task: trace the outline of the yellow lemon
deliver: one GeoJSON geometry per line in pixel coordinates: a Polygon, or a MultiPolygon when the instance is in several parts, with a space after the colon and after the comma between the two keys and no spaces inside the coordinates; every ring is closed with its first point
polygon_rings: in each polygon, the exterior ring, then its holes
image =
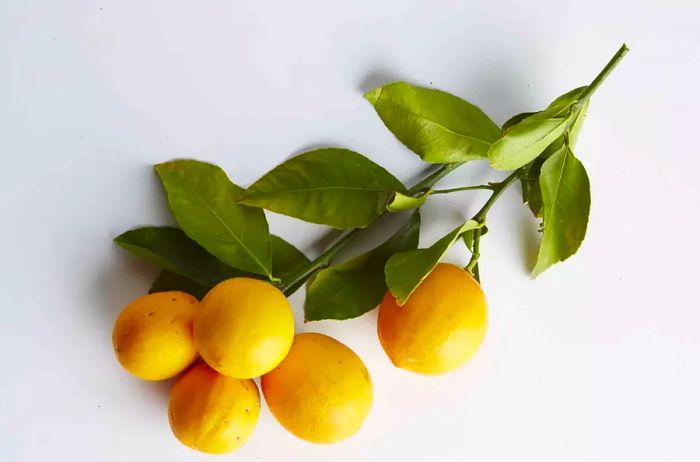
{"type": "Polygon", "coordinates": [[[133,375],[146,380],[161,380],[173,377],[182,371],[194,361],[197,356],[197,352],[192,333],[193,316],[198,303],[197,299],[187,293],[176,291],[149,294],[138,298],[124,308],[115,323],[112,337],[115,353],[122,366],[133,375]]]}
{"type": "Polygon", "coordinates": [[[210,290],[202,301],[195,315],[194,322],[194,337],[200,354],[207,364],[222,374],[236,378],[251,378],[259,376],[273,369],[285,356],[289,350],[294,334],[294,321],[291,307],[283,293],[271,284],[255,279],[239,277],[230,279],[220,283],[210,290]]]}
{"type": "Polygon", "coordinates": [[[304,333],[296,336],[288,355],[275,369],[262,377],[261,384],[264,397],[273,415],[288,431],[300,438],[314,443],[331,443],[350,436],[358,431],[367,415],[371,406],[373,391],[369,374],[362,360],[349,348],[333,338],[318,333],[304,333]]]}
{"type": "Polygon", "coordinates": [[[487,306],[483,292],[479,284],[467,271],[452,264],[441,263],[422,281],[403,306],[399,306],[394,296],[388,291],[380,304],[378,319],[378,336],[385,351],[395,366],[422,374],[440,374],[456,369],[473,356],[485,336],[487,325],[487,306]]]}
{"type": "Polygon", "coordinates": [[[259,393],[254,381],[248,379],[242,380],[223,376],[201,362],[179,379],[172,388],[169,403],[169,420],[173,433],[186,446],[206,453],[219,454],[229,452],[243,445],[252,433],[257,422],[260,408],[259,393]]]}

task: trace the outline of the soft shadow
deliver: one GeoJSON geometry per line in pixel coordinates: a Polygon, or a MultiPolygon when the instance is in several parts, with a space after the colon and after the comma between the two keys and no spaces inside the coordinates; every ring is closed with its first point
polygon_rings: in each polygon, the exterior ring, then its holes
{"type": "Polygon", "coordinates": [[[430,165],[421,169],[421,171],[413,174],[405,183],[408,187],[413,186],[424,178],[431,173],[439,169],[439,165],[430,165]]]}
{"type": "Polygon", "coordinates": [[[154,210],[157,214],[154,218],[153,222],[170,226],[176,226],[176,222],[171,212],[167,197],[162,184],[153,170],[149,167],[150,173],[149,190],[147,193],[147,197],[143,200],[150,202],[147,206],[149,210],[154,210]]]}
{"type": "Polygon", "coordinates": [[[316,142],[307,144],[303,146],[292,151],[282,162],[285,162],[301,154],[312,151],[322,149],[328,148],[332,148],[349,149],[344,146],[340,146],[337,142],[329,141],[327,142],[316,142]]]}
{"type": "MultiPolygon", "coordinates": [[[[457,96],[478,105],[499,125],[516,113],[541,109],[528,91],[522,91],[535,85],[541,79],[542,71],[525,67],[530,60],[513,58],[514,53],[524,53],[536,59],[541,50],[513,46],[510,44],[499,47],[496,43],[496,48],[490,48],[489,56],[475,56],[471,72],[467,72],[461,80],[463,84],[456,88],[442,88],[436,83],[435,88],[452,92],[457,96]]],[[[363,94],[387,83],[403,80],[416,85],[433,87],[433,82],[426,81],[412,82],[409,76],[403,76],[378,64],[378,68],[366,74],[358,84],[359,89],[363,94]]],[[[459,54],[456,48],[455,57],[459,54]]]]}
{"type": "MultiPolygon", "coordinates": [[[[93,285],[94,294],[91,299],[102,301],[99,307],[91,306],[90,313],[99,329],[103,334],[110,333],[117,317],[126,305],[136,298],[146,294],[151,283],[155,278],[159,270],[153,266],[126,253],[120,249],[114,247],[106,260],[108,264],[102,266],[96,274],[93,285]]],[[[177,378],[155,382],[144,382],[139,379],[133,378],[138,384],[137,388],[141,394],[147,397],[149,402],[155,403],[162,408],[167,407],[170,391],[177,378]]],[[[190,368],[199,363],[196,361],[190,368]]],[[[115,362],[115,368],[119,365],[115,362]]]]}
{"type": "Polygon", "coordinates": [[[308,246],[308,254],[318,255],[320,254],[339,239],[347,230],[335,229],[331,229],[323,235],[314,242],[308,246]]]}
{"type": "Polygon", "coordinates": [[[372,90],[385,84],[402,79],[395,74],[385,69],[375,69],[377,70],[370,71],[362,80],[359,84],[359,90],[364,94],[372,90]]]}
{"type": "Polygon", "coordinates": [[[475,76],[468,85],[463,94],[468,101],[478,101],[478,104],[499,126],[514,114],[530,110],[537,110],[537,104],[531,97],[529,92],[525,93],[522,92],[523,83],[520,77],[521,73],[498,68],[493,68],[486,72],[481,72],[475,76]]]}
{"type": "Polygon", "coordinates": [[[119,249],[113,248],[107,260],[110,263],[97,272],[94,284],[95,300],[102,300],[102,309],[90,310],[97,318],[97,324],[106,329],[110,330],[117,316],[126,305],[134,299],[147,293],[150,284],[155,278],[157,271],[153,266],[127,254],[119,249]]]}
{"type": "Polygon", "coordinates": [[[185,374],[183,373],[172,379],[155,382],[150,382],[146,384],[145,392],[149,397],[149,401],[156,403],[160,408],[167,409],[170,393],[172,387],[179,377],[185,374]]]}
{"type": "Polygon", "coordinates": [[[373,336],[377,328],[378,309],[377,308],[378,306],[366,313],[355,319],[356,319],[356,324],[364,331],[368,332],[372,332],[373,336]]]}
{"type": "Polygon", "coordinates": [[[538,252],[539,243],[541,239],[541,233],[538,231],[539,227],[540,219],[536,219],[531,216],[525,216],[518,220],[517,223],[521,243],[520,247],[521,251],[521,259],[524,271],[530,274],[535,265],[538,252]]]}
{"type": "MultiPolygon", "coordinates": [[[[465,186],[469,184],[477,184],[478,182],[499,181],[500,177],[494,175],[494,171],[490,168],[488,162],[479,160],[480,161],[473,161],[453,171],[446,177],[438,182],[433,188],[436,189],[445,189],[440,184],[447,181],[455,187],[460,186],[465,186]]],[[[427,166],[411,176],[406,183],[409,187],[417,183],[430,174],[439,169],[440,164],[436,164],[427,166]]]]}
{"type": "Polygon", "coordinates": [[[399,213],[387,213],[379,217],[372,225],[362,232],[360,236],[353,242],[349,249],[340,253],[337,261],[341,261],[348,258],[358,255],[376,247],[384,242],[391,236],[401,227],[407,223],[411,212],[406,211],[399,213]]]}
{"type": "MultiPolygon", "coordinates": [[[[383,215],[368,228],[364,230],[352,243],[348,249],[344,249],[334,258],[334,263],[341,262],[367,251],[381,244],[398,230],[402,226],[408,221],[409,213],[405,212],[403,213],[395,213],[383,215]]],[[[333,244],[343,235],[350,230],[344,230],[332,229],[325,234],[310,246],[310,250],[316,255],[320,254],[333,244]]]]}

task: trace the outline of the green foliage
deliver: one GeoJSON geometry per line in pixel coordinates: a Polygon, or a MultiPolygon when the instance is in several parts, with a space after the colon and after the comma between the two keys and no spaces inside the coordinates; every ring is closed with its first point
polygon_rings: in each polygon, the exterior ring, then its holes
{"type": "Polygon", "coordinates": [[[367,93],[365,97],[374,107],[377,113],[386,126],[401,142],[427,162],[436,163],[462,162],[485,158],[491,144],[498,138],[500,131],[497,125],[479,108],[447,92],[415,86],[402,82],[394,82],[375,89],[367,93]]]}
{"type": "MultiPolygon", "coordinates": [[[[200,289],[206,291],[221,281],[234,277],[245,277],[260,278],[260,276],[233,268],[220,261],[191,239],[180,229],[169,227],[157,227],[151,226],[132,229],[114,238],[116,244],[135,255],[157,265],[165,270],[153,284],[158,291],[173,290],[182,290],[197,296],[197,294],[188,289],[200,289]]],[[[278,236],[270,235],[271,240],[274,274],[283,281],[310,263],[307,257],[294,246],[278,236]]]]}
{"type": "Polygon", "coordinates": [[[511,128],[519,123],[525,119],[535,114],[535,112],[523,112],[525,113],[520,113],[512,117],[505,122],[502,127],[502,135],[511,128]]]}
{"type": "Polygon", "coordinates": [[[305,309],[306,320],[353,318],[374,309],[388,289],[402,305],[460,237],[473,255],[466,268],[478,277],[479,243],[487,231],[485,225],[488,211],[512,183],[521,180],[523,200],[542,223],[543,234],[533,277],[577,252],[586,234],[591,199],[589,179],[583,165],[572,153],[588,109],[591,96],[629,49],[624,45],[591,83],[558,96],[542,111],[521,113],[511,118],[499,129],[479,108],[448,93],[396,81],[366,93],[366,97],[391,133],[427,162],[443,164],[409,190],[388,171],[362,155],[346,149],[328,148],[302,153],[273,168],[245,191],[234,184],[218,166],[195,160],[175,160],[154,166],[167,193],[169,206],[180,228],[148,226],[127,231],[114,239],[117,245],[163,268],[150,291],[182,290],[201,298],[213,285],[231,277],[242,276],[272,280],[288,295],[309,280],[305,309]],[[429,196],[478,189],[490,190],[492,194],[472,218],[426,248],[417,250],[420,222],[419,210],[429,196]],[[265,210],[349,231],[313,261],[283,239],[269,233],[265,210]],[[332,262],[339,252],[384,213],[416,209],[408,223],[382,244],[368,252],[338,264],[332,262]],[[513,171],[501,182],[444,189],[431,189],[440,179],[466,161],[486,158],[494,169],[513,171]]]}
{"type": "Polygon", "coordinates": [[[275,235],[271,235],[272,258],[273,274],[284,283],[289,277],[310,264],[309,260],[303,253],[290,243],[280,237],[275,235]]]}
{"type": "Polygon", "coordinates": [[[398,192],[393,195],[386,207],[387,211],[391,212],[395,212],[412,209],[416,209],[421,207],[433,190],[429,190],[424,193],[416,197],[399,193],[398,192]]]}
{"type": "Polygon", "coordinates": [[[474,234],[476,229],[480,229],[480,235],[483,236],[488,233],[488,227],[484,225],[481,228],[476,228],[467,230],[460,235],[465,245],[469,250],[471,252],[473,252],[473,246],[474,234]]]}
{"type": "Polygon", "coordinates": [[[222,169],[209,163],[192,160],[175,160],[156,165],[155,169],[159,176],[167,193],[168,203],[177,222],[186,234],[213,255],[231,267],[272,278],[272,254],[267,221],[262,210],[237,204],[242,190],[230,181],[222,169]]]}
{"type": "Polygon", "coordinates": [[[570,131],[568,135],[568,140],[569,146],[573,149],[577,141],[586,116],[590,101],[588,98],[583,103],[579,110],[575,113],[571,125],[570,131]]]}
{"type": "Polygon", "coordinates": [[[188,293],[192,295],[200,300],[204,298],[204,297],[211,287],[201,285],[181,275],[165,270],[158,275],[158,276],[149,289],[149,293],[172,291],[180,291],[188,293]]]}
{"type": "Polygon", "coordinates": [[[386,206],[396,192],[405,193],[405,188],[402,183],[382,167],[356,152],[343,149],[327,148],[308,152],[294,157],[274,168],[248,188],[239,199],[239,203],[262,208],[314,223],[323,224],[338,228],[365,228],[386,210],[386,206]]]}
{"type": "Polygon", "coordinates": [[[545,119],[566,117],[571,111],[573,106],[580,101],[581,96],[587,88],[587,86],[583,86],[574,89],[556,98],[543,111],[533,114],[533,118],[545,119]]]}
{"type": "Polygon", "coordinates": [[[553,264],[565,260],[577,251],[585,237],[590,209],[590,183],[584,167],[566,144],[543,163],[540,175],[540,184],[542,192],[544,224],[544,232],[539,251],[536,265],[533,271],[533,277],[537,276],[553,264]]]}
{"type": "Polygon", "coordinates": [[[479,227],[479,223],[473,220],[469,220],[447,234],[428,248],[404,251],[394,254],[387,262],[385,269],[386,282],[389,289],[396,298],[399,305],[404,304],[413,292],[438,263],[449,248],[461,234],[472,229],[479,227]]]}
{"type": "Polygon", "coordinates": [[[523,120],[509,129],[506,133],[493,144],[488,154],[492,168],[499,170],[515,170],[523,166],[537,157],[553,142],[564,133],[569,123],[568,118],[536,119],[536,114],[523,120]]]}
{"type": "Polygon", "coordinates": [[[576,125],[576,136],[579,129],[583,102],[579,99],[587,87],[583,86],[570,91],[558,97],[545,109],[539,112],[518,114],[504,124],[504,129],[500,137],[489,150],[488,156],[493,167],[499,170],[515,170],[531,162],[541,154],[567,131],[571,125],[576,125]]]}
{"type": "Polygon", "coordinates": [[[416,248],[418,244],[420,221],[419,212],[414,212],[407,224],[400,229],[384,243],[377,247],[345,262],[328,267],[318,272],[308,285],[305,304],[305,320],[310,321],[326,319],[350,319],[361,315],[375,308],[380,302],[387,289],[384,277],[384,267],[390,256],[398,252],[416,248]]]}
{"type": "Polygon", "coordinates": [[[118,236],[114,240],[116,244],[137,256],[145,259],[168,271],[187,278],[205,287],[210,287],[223,280],[233,277],[247,274],[220,261],[191,239],[181,230],[176,228],[148,226],[132,229],[118,236]]]}

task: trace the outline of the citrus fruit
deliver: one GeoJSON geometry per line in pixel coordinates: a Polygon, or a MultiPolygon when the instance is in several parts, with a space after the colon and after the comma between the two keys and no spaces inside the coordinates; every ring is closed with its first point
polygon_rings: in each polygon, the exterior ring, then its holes
{"type": "Polygon", "coordinates": [[[260,408],[259,392],[254,381],[249,379],[237,379],[221,375],[203,363],[199,363],[180,378],[172,388],[169,403],[169,420],[173,433],[186,446],[206,453],[219,454],[229,452],[243,445],[252,433],[257,422],[260,408]]]}
{"type": "Polygon", "coordinates": [[[371,406],[373,391],[369,374],[362,360],[349,348],[340,342],[326,335],[315,333],[305,333],[295,336],[291,349],[285,359],[273,370],[261,378],[261,385],[264,397],[274,417],[290,432],[300,438],[314,443],[331,443],[352,435],[359,430],[371,406]]]}
{"type": "Polygon", "coordinates": [[[422,374],[440,374],[456,369],[474,355],[485,336],[487,325],[487,306],[483,292],[479,284],[467,271],[452,264],[439,263],[414,291],[404,305],[399,306],[390,291],[386,293],[380,305],[378,317],[378,336],[385,351],[395,366],[422,374]]]}
{"type": "Polygon", "coordinates": [[[194,361],[197,356],[197,352],[192,333],[193,318],[198,302],[196,298],[184,292],[171,291],[150,294],[138,298],[125,307],[116,320],[113,330],[112,340],[117,359],[126,370],[139,378],[147,380],[163,380],[173,377],[182,371],[194,361]]]}
{"type": "Polygon", "coordinates": [[[251,378],[259,376],[273,369],[286,355],[291,345],[294,334],[294,321],[291,307],[283,293],[271,284],[255,279],[239,277],[223,281],[211,289],[204,298],[195,314],[194,323],[194,337],[200,354],[207,364],[222,374],[236,378],[251,378]]]}

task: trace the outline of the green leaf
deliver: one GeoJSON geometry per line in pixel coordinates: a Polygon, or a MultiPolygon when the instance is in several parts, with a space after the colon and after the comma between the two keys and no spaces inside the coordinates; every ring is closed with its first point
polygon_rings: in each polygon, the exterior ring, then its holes
{"type": "Polygon", "coordinates": [[[190,294],[201,300],[211,288],[209,287],[201,285],[181,275],[166,270],[161,272],[154,282],[149,290],[149,293],[172,291],[182,291],[190,294]]]}
{"type": "Polygon", "coordinates": [[[433,190],[429,190],[417,197],[409,196],[402,193],[396,192],[390,200],[386,207],[389,212],[396,212],[411,209],[416,209],[421,207],[433,190]]]}
{"type": "Polygon", "coordinates": [[[177,222],[187,235],[198,243],[210,253],[228,265],[246,271],[271,277],[272,258],[268,225],[262,210],[236,204],[242,190],[230,181],[222,169],[212,164],[193,160],[175,160],[154,166],[167,192],[169,205],[177,222]]]}
{"type": "Polygon", "coordinates": [[[325,148],[301,154],[281,164],[266,174],[247,189],[239,199],[239,203],[259,207],[314,223],[329,225],[338,228],[365,228],[386,210],[386,205],[396,192],[406,193],[404,185],[386,170],[362,155],[349,150],[333,148],[325,148]]]}
{"type": "Polygon", "coordinates": [[[527,195],[524,199],[528,206],[531,211],[536,218],[541,218],[543,210],[543,204],[541,188],[538,180],[533,182],[529,183],[527,195]]]}
{"type": "MultiPolygon", "coordinates": [[[[473,245],[474,233],[476,228],[470,229],[461,234],[462,239],[465,245],[471,253],[473,250],[473,245]]],[[[481,229],[481,236],[485,236],[488,232],[488,227],[484,225],[481,229]]]]}
{"type": "Polygon", "coordinates": [[[587,86],[583,86],[574,89],[558,97],[549,104],[547,108],[540,112],[535,114],[534,118],[544,119],[559,118],[565,118],[573,105],[577,103],[582,93],[586,90],[587,86]]]}
{"type": "Polygon", "coordinates": [[[530,163],[528,170],[522,181],[525,181],[527,185],[527,194],[523,198],[535,217],[542,218],[543,206],[541,189],[539,179],[542,166],[546,160],[561,149],[564,145],[566,140],[564,134],[546,148],[544,152],[530,163]]]}
{"type": "Polygon", "coordinates": [[[289,277],[299,271],[304,267],[310,264],[309,259],[293,245],[281,238],[275,235],[271,235],[272,256],[273,268],[273,274],[284,282],[289,277]]]}
{"type": "Polygon", "coordinates": [[[385,268],[386,284],[396,298],[399,305],[403,305],[413,292],[434,268],[449,248],[462,233],[480,226],[477,221],[469,220],[453,230],[428,248],[405,251],[394,254],[388,261],[385,268]]]}
{"type": "MultiPolygon", "coordinates": [[[[546,148],[544,152],[531,162],[526,175],[522,180],[524,186],[523,191],[523,199],[530,209],[535,217],[542,218],[543,206],[542,195],[539,181],[539,177],[542,165],[549,157],[561,149],[568,137],[568,146],[573,147],[576,142],[584,120],[589,104],[588,98],[580,107],[574,108],[574,112],[572,116],[572,120],[567,131],[546,148]]],[[[585,87],[569,92],[577,94],[585,87]]]]}
{"type": "Polygon", "coordinates": [[[502,133],[504,133],[508,130],[522,121],[527,118],[537,113],[535,112],[525,112],[516,115],[512,117],[505,122],[502,127],[502,133]]]}
{"type": "Polygon", "coordinates": [[[568,137],[569,141],[569,146],[573,149],[577,141],[584,121],[586,117],[590,99],[586,99],[583,104],[578,111],[574,114],[570,129],[568,137]]]}
{"type": "Polygon", "coordinates": [[[533,274],[534,278],[552,265],[568,258],[578,250],[585,236],[590,208],[590,183],[585,169],[581,163],[574,155],[568,146],[564,146],[545,161],[540,174],[540,183],[544,208],[544,232],[533,274]]]}
{"type": "MultiPolygon", "coordinates": [[[[233,268],[220,261],[191,239],[180,229],[169,227],[160,227],[150,226],[130,230],[114,238],[115,243],[133,254],[153,263],[169,272],[183,277],[205,288],[209,288],[226,279],[241,276],[259,278],[258,275],[233,268]]],[[[308,258],[291,244],[278,236],[270,235],[271,240],[274,275],[283,279],[310,263],[308,258]]]]}
{"type": "Polygon", "coordinates": [[[539,155],[566,130],[569,120],[565,118],[545,119],[533,118],[539,115],[539,113],[525,119],[513,127],[493,144],[488,154],[492,168],[500,170],[514,170],[519,168],[531,161],[539,155]]]}
{"type": "Polygon", "coordinates": [[[132,253],[153,263],[169,271],[190,279],[203,286],[210,287],[223,280],[244,274],[244,272],[235,269],[221,262],[191,239],[181,230],[176,228],[148,226],[130,230],[118,236],[113,240],[116,244],[132,253]]]}
{"type": "Polygon", "coordinates": [[[312,321],[327,319],[350,319],[361,315],[373,309],[379,304],[387,289],[384,276],[384,266],[391,255],[397,252],[415,248],[418,244],[420,221],[420,215],[416,210],[407,224],[381,245],[361,255],[340,264],[321,270],[308,285],[305,306],[305,320],[312,321]]]}
{"type": "Polygon", "coordinates": [[[436,163],[462,162],[485,158],[491,144],[498,138],[500,131],[497,125],[479,108],[447,92],[415,86],[402,82],[394,82],[375,89],[367,93],[365,97],[373,106],[385,125],[401,142],[427,162],[436,163]]]}
{"type": "MultiPolygon", "coordinates": [[[[554,142],[570,128],[575,138],[580,130],[580,121],[575,128],[575,134],[573,125],[579,120],[581,106],[576,106],[581,95],[587,87],[583,86],[570,91],[558,97],[545,109],[539,112],[518,114],[506,122],[500,138],[493,144],[488,153],[491,166],[500,170],[514,170],[525,165],[544,152],[547,147],[554,142]]],[[[583,104],[587,108],[588,100],[583,104]]]]}

